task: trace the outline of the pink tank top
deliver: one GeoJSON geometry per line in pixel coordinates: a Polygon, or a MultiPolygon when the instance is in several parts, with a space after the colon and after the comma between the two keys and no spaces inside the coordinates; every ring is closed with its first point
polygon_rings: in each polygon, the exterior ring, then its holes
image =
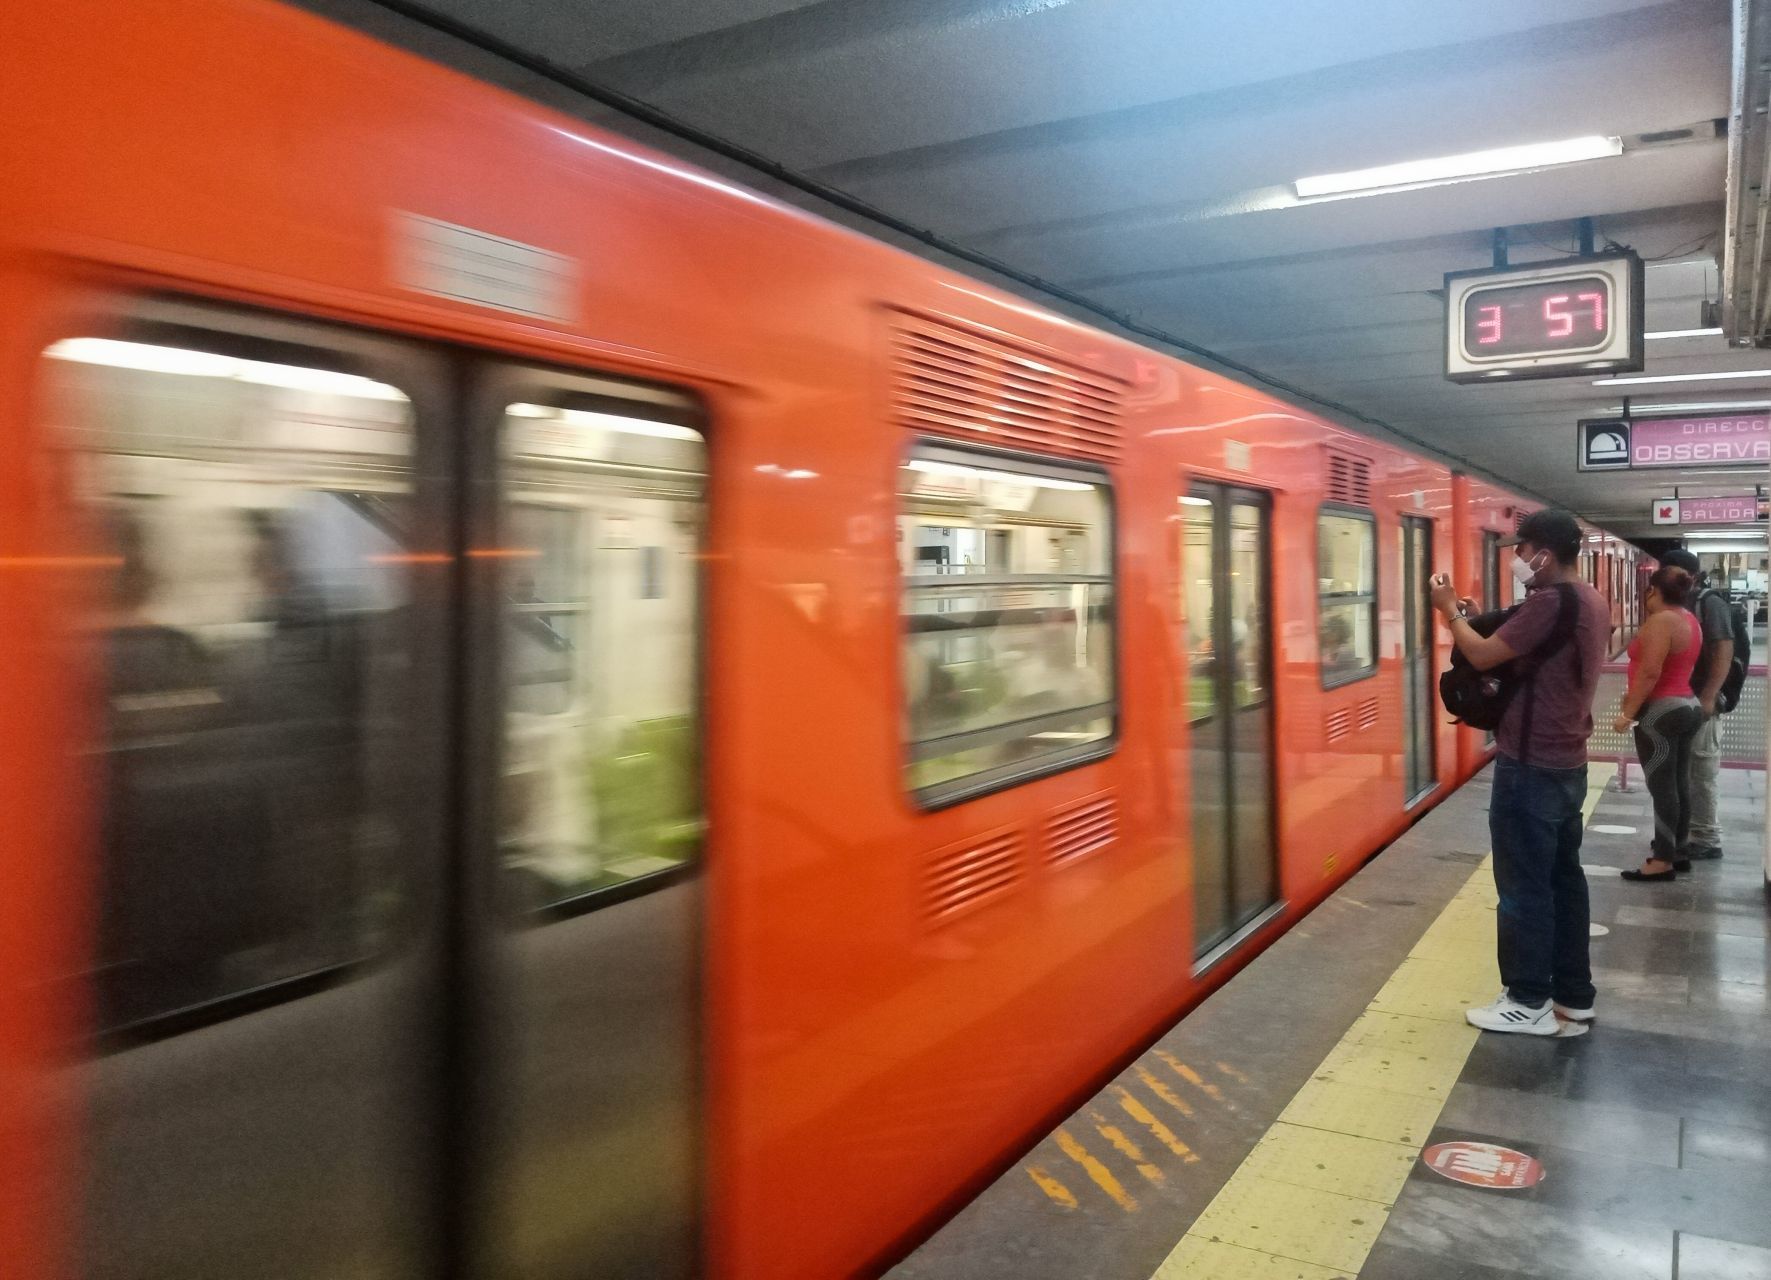
{"type": "MultiPolygon", "coordinates": [[[[1691,680],[1691,676],[1702,647],[1701,627],[1695,615],[1684,609],[1679,609],[1687,624],[1690,638],[1683,651],[1667,653],[1659,679],[1648,695],[1646,701],[1670,697],[1688,698],[1694,696],[1691,680]]],[[[1628,646],[1629,678],[1633,683],[1642,638],[1638,635],[1628,646]]]]}

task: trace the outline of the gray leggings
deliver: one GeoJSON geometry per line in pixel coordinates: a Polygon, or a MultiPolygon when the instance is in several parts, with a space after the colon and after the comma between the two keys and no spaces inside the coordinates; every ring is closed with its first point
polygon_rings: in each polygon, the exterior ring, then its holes
{"type": "Polygon", "coordinates": [[[1653,803],[1655,826],[1652,849],[1655,858],[1669,862],[1681,856],[1689,840],[1690,800],[1689,775],[1692,743],[1704,720],[1696,698],[1665,697],[1649,701],[1641,711],[1633,734],[1653,803]]]}

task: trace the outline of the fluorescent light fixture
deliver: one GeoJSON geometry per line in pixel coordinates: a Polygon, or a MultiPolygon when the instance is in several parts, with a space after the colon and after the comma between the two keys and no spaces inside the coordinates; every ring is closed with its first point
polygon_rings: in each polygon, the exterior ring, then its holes
{"type": "MultiPolygon", "coordinates": [[[[1771,408],[1771,400],[1762,400],[1691,402],[1660,404],[1632,404],[1629,411],[1638,414],[1693,412],[1727,412],[1737,410],[1771,408]]],[[[1618,404],[1603,411],[1606,416],[1621,416],[1625,411],[1624,406],[1618,404]]]]}
{"type": "Polygon", "coordinates": [[[1200,507],[1209,507],[1213,504],[1210,499],[1189,495],[1184,495],[1179,498],[1179,502],[1184,505],[1200,507]]]}
{"type": "Polygon", "coordinates": [[[1620,155],[1623,149],[1620,137],[1593,135],[1543,143],[1527,144],[1296,179],[1293,187],[1300,198],[1429,184],[1452,180],[1518,172],[1620,155]]]}
{"type": "Polygon", "coordinates": [[[1646,332],[1643,337],[1648,340],[1655,340],[1713,336],[1719,335],[1724,331],[1719,327],[1646,332]]]}
{"type": "Polygon", "coordinates": [[[702,441],[702,435],[693,429],[679,425],[595,411],[568,409],[524,403],[508,405],[505,414],[510,417],[558,421],[568,425],[671,440],[702,441]]]}
{"type": "Polygon", "coordinates": [[[1088,491],[1095,487],[1090,484],[1035,475],[1025,475],[977,468],[925,458],[914,458],[905,464],[908,470],[930,475],[951,476],[1023,486],[1070,491],[1088,491]]]}
{"type": "Polygon", "coordinates": [[[53,359],[173,375],[210,377],[289,389],[367,399],[406,402],[407,396],[387,384],[355,375],[301,366],[256,361],[182,348],[97,338],[69,338],[53,344],[45,353],[53,359]]]}
{"type": "Polygon", "coordinates": [[[1771,369],[1733,370],[1703,373],[1660,375],[1634,375],[1597,379],[1592,385],[1600,387],[1757,379],[1771,379],[1771,369]]]}

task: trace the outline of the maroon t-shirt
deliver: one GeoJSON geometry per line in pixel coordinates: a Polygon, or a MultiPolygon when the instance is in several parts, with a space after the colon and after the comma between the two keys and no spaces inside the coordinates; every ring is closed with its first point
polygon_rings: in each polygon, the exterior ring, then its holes
{"type": "MultiPolygon", "coordinates": [[[[1609,608],[1604,598],[1588,583],[1574,583],[1579,603],[1574,639],[1540,664],[1532,690],[1521,688],[1509,707],[1496,735],[1499,752],[1545,768],[1574,768],[1587,763],[1586,743],[1593,730],[1592,705],[1611,629],[1609,608]],[[1530,749],[1522,751],[1521,733],[1528,696],[1532,706],[1530,749]]],[[[1516,613],[1495,633],[1518,655],[1527,655],[1551,633],[1557,619],[1562,594],[1549,586],[1531,591],[1516,613]]]]}

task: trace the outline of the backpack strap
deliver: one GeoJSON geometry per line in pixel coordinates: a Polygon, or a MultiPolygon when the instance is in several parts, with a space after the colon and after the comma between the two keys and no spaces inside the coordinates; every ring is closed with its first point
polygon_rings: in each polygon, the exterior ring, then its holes
{"type": "MultiPolygon", "coordinates": [[[[1559,583],[1554,586],[1559,596],[1557,619],[1544,639],[1529,652],[1518,659],[1523,671],[1520,691],[1525,699],[1521,714],[1520,739],[1521,764],[1529,764],[1529,756],[1536,675],[1545,662],[1573,640],[1578,626],[1580,601],[1573,584],[1559,583]]],[[[1581,655],[1576,648],[1575,655],[1577,680],[1583,678],[1581,655]]]]}

